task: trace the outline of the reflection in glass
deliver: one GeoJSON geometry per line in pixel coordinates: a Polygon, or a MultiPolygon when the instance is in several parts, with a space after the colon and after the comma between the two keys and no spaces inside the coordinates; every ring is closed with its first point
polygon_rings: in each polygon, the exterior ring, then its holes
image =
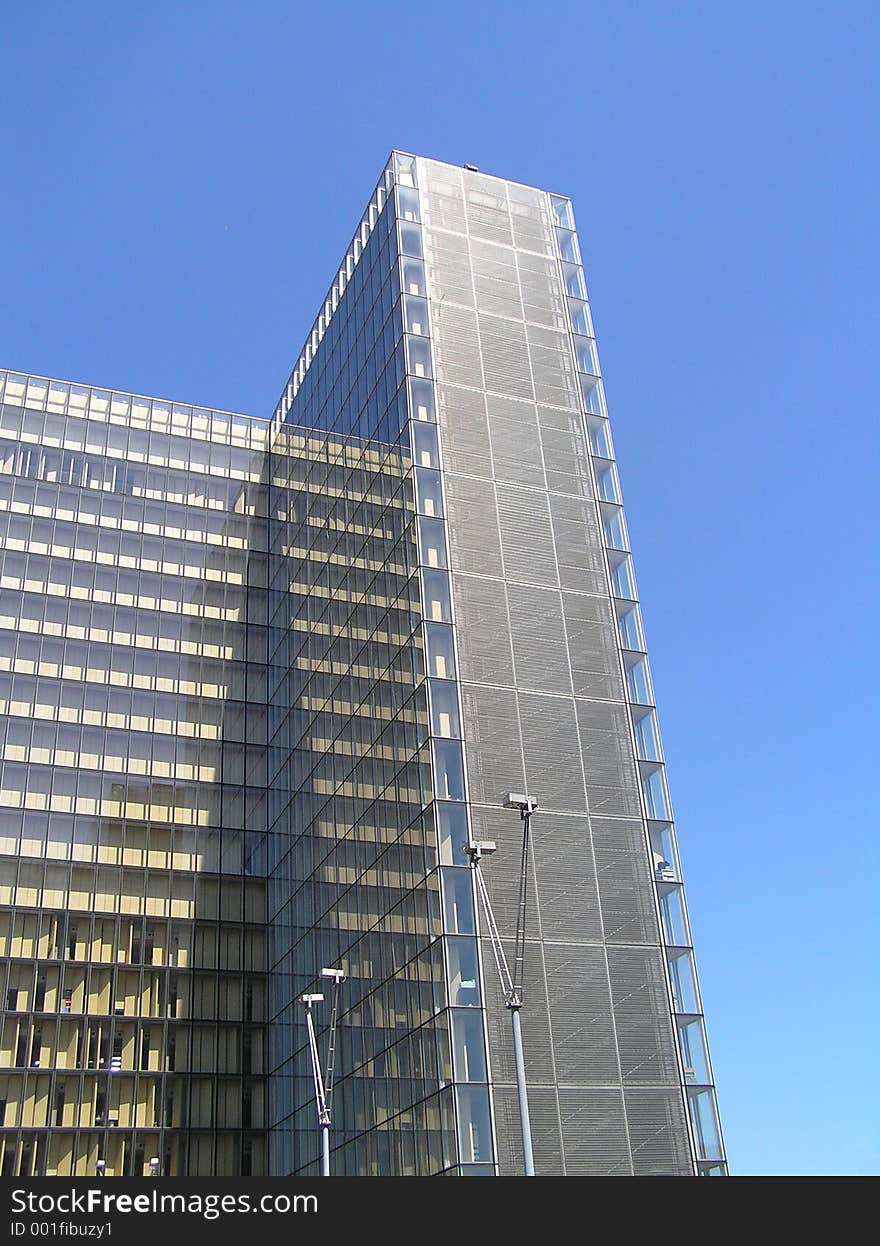
{"type": "Polygon", "coordinates": [[[578,248],[576,235],[573,231],[557,228],[556,234],[563,260],[576,264],[580,263],[580,257],[578,248]]]}
{"type": "Polygon", "coordinates": [[[439,571],[423,568],[421,573],[422,581],[423,603],[425,618],[429,621],[451,623],[451,608],[449,594],[448,575],[443,571],[439,571]]]}
{"type": "Polygon", "coordinates": [[[649,827],[655,874],[656,881],[678,881],[680,876],[673,826],[669,823],[650,822],[649,827]]]}
{"type": "Polygon", "coordinates": [[[652,819],[663,821],[671,820],[671,816],[663,769],[659,767],[642,775],[642,785],[648,817],[652,819]]]}
{"type": "Polygon", "coordinates": [[[698,1084],[706,1084],[710,1082],[707,1051],[703,1021],[701,1017],[682,1018],[678,1017],[677,1024],[679,1043],[686,1082],[698,1084]]]}
{"type": "Polygon", "coordinates": [[[689,1104],[692,1123],[697,1143],[697,1151],[700,1159],[717,1159],[722,1158],[721,1140],[715,1103],[714,1091],[707,1089],[688,1091],[689,1104]]]}
{"type": "Polygon", "coordinates": [[[635,600],[636,594],[634,578],[631,560],[628,555],[622,559],[618,558],[611,566],[612,585],[615,595],[621,598],[635,600]]]}
{"type": "Polygon", "coordinates": [[[588,304],[584,300],[569,298],[568,300],[571,323],[575,334],[585,337],[592,337],[592,327],[588,304]]]}
{"type": "Polygon", "coordinates": [[[642,650],[644,646],[642,639],[638,608],[635,604],[624,609],[618,616],[618,625],[621,645],[626,649],[635,650],[642,650]]]}
{"type": "Polygon", "coordinates": [[[451,1009],[452,1021],[453,1064],[456,1081],[475,1082],[485,1081],[487,1077],[482,1027],[482,1019],[479,1012],[469,1010],[451,1009]]]}
{"type": "Polygon", "coordinates": [[[627,684],[630,700],[637,704],[652,704],[652,698],[646,658],[640,657],[627,667],[627,684]]]}
{"type": "Polygon", "coordinates": [[[600,375],[596,355],[595,342],[590,338],[579,336],[574,337],[578,368],[580,372],[596,376],[600,375]]]}
{"type": "Polygon", "coordinates": [[[562,266],[563,272],[563,277],[567,294],[573,298],[581,300],[587,299],[582,270],[578,264],[563,262],[562,266]]]}
{"type": "Polygon", "coordinates": [[[429,674],[442,679],[455,679],[454,637],[451,626],[429,623],[425,625],[425,639],[429,674]]]}
{"type": "Polygon", "coordinates": [[[674,946],[683,946],[689,944],[680,885],[665,889],[660,898],[660,904],[665,938],[667,943],[674,946]]]}
{"type": "Polygon", "coordinates": [[[606,506],[601,508],[602,514],[603,529],[606,546],[611,549],[624,550],[628,548],[624,526],[622,508],[618,507],[612,509],[606,506]]]}
{"type": "Polygon", "coordinates": [[[461,749],[457,742],[435,739],[433,742],[436,791],[437,798],[443,800],[464,800],[464,779],[461,749]]]}
{"type": "Polygon", "coordinates": [[[451,935],[446,941],[448,960],[448,978],[451,1004],[461,1006],[478,1006],[480,1001],[478,974],[477,945],[475,939],[451,935]]]}
{"type": "Polygon", "coordinates": [[[419,198],[418,190],[398,185],[398,213],[401,221],[412,222],[420,220],[419,198]]]}
{"type": "Polygon", "coordinates": [[[468,829],[466,808],[462,805],[450,804],[438,801],[435,806],[437,818],[437,830],[440,848],[440,862],[445,865],[466,865],[467,857],[464,850],[468,842],[468,829]]]}
{"type": "Polygon", "coordinates": [[[599,380],[581,375],[581,390],[585,408],[588,413],[599,416],[604,415],[604,411],[602,399],[601,386],[599,380]]]}
{"type": "Polygon", "coordinates": [[[471,935],[475,934],[471,871],[467,866],[459,869],[441,869],[445,931],[450,934],[471,935]]]}
{"type": "Polygon", "coordinates": [[[428,335],[428,309],[427,300],[413,296],[405,296],[404,303],[406,332],[413,334],[424,336],[428,335]]]}
{"type": "Polygon", "coordinates": [[[401,254],[422,260],[423,256],[421,230],[418,225],[409,224],[402,222],[400,228],[400,236],[401,254]]]}
{"type": "Polygon", "coordinates": [[[420,560],[422,565],[432,568],[445,568],[447,564],[444,524],[442,520],[420,517],[419,522],[420,560]]]}
{"type": "Polygon", "coordinates": [[[404,292],[409,295],[426,296],[425,272],[424,265],[421,261],[404,257],[401,262],[404,292]]]}
{"type": "Polygon", "coordinates": [[[647,713],[634,718],[634,723],[638,755],[641,760],[650,761],[661,761],[659,738],[655,713],[653,709],[647,713]]]}
{"type": "MultiPolygon", "coordinates": [[[[430,346],[427,339],[413,335],[407,335],[406,339],[408,371],[416,377],[427,378],[432,375],[431,354],[430,346]]],[[[428,418],[430,417],[419,414],[419,418],[428,418]]]]}
{"type": "Polygon", "coordinates": [[[453,681],[431,679],[429,683],[431,708],[431,725],[433,734],[443,738],[458,738],[460,734],[458,707],[457,686],[453,681]]]}
{"type": "Polygon", "coordinates": [[[674,1006],[675,1011],[682,1013],[698,1013],[700,1009],[697,993],[692,950],[686,949],[668,952],[668,958],[674,1006]]]}
{"type": "MultiPolygon", "coordinates": [[[[434,422],[436,418],[433,385],[429,382],[410,377],[409,382],[410,404],[411,410],[416,420],[434,422]]],[[[428,374],[430,371],[430,358],[428,364],[428,374]]],[[[411,366],[410,371],[416,371],[411,366]]]]}
{"type": "Polygon", "coordinates": [[[555,221],[557,226],[563,229],[574,230],[574,224],[573,214],[570,200],[563,197],[551,195],[551,205],[554,215],[555,221]]]}
{"type": "Polygon", "coordinates": [[[417,507],[420,514],[438,517],[443,515],[441,477],[439,471],[422,467],[416,467],[415,472],[417,507]]]}
{"type": "Polygon", "coordinates": [[[439,469],[439,450],[436,426],[422,423],[412,423],[413,454],[414,462],[420,467],[434,469],[439,469]]]}
{"type": "Polygon", "coordinates": [[[456,1091],[459,1143],[462,1162],[488,1162],[492,1159],[488,1090],[471,1086],[457,1086],[456,1091]]]}
{"type": "Polygon", "coordinates": [[[609,425],[607,419],[601,418],[592,418],[588,421],[591,451],[594,456],[607,459],[613,459],[613,452],[610,437],[609,425]]]}

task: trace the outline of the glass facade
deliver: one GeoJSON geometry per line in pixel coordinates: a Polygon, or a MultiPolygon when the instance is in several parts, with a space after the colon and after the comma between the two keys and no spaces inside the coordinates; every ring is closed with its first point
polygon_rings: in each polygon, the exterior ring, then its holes
{"type": "Polygon", "coordinates": [[[9,374],[0,387],[0,757],[1,938],[5,967],[0,1115],[3,1175],[148,1175],[257,1173],[265,1168],[267,547],[266,421],[9,374]]]}
{"type": "MultiPolygon", "coordinates": [[[[657,721],[592,323],[569,200],[473,172],[393,152],[270,421],[0,373],[0,888],[0,938],[5,964],[0,1111],[3,1174],[316,1174],[319,1144],[302,993],[320,990],[322,968],[342,969],[331,1143],[334,1173],[487,1175],[520,1171],[521,1154],[506,1017],[464,847],[477,839],[499,843],[485,876],[503,938],[514,934],[520,823],[498,807],[508,789],[537,797],[522,1016],[536,1165],[539,1173],[723,1174],[724,1160],[657,721]]],[[[314,1006],[321,1044],[326,1040],[330,1002],[314,1006]]]]}

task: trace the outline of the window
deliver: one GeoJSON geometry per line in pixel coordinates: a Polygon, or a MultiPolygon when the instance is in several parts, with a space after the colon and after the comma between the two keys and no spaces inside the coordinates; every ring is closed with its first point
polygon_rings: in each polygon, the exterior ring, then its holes
{"type": "Polygon", "coordinates": [[[416,498],[419,514],[435,517],[440,517],[443,513],[441,479],[439,471],[417,466],[415,470],[416,498]]]}
{"type": "Polygon", "coordinates": [[[655,710],[651,709],[646,713],[634,713],[634,724],[637,746],[637,752],[639,759],[647,761],[661,761],[659,735],[655,710]]]}
{"type": "Polygon", "coordinates": [[[430,568],[445,568],[447,564],[444,526],[441,520],[422,517],[419,522],[420,563],[430,568]]]}
{"type": "Polygon", "coordinates": [[[451,626],[428,623],[425,627],[425,641],[427,656],[428,674],[441,679],[455,679],[455,666],[453,632],[451,626]]]}
{"type": "Polygon", "coordinates": [[[465,935],[475,934],[471,872],[468,866],[458,869],[441,869],[444,918],[444,926],[447,933],[465,935]]]}
{"type": "Polygon", "coordinates": [[[664,936],[667,944],[674,946],[683,946],[689,944],[681,887],[676,885],[663,889],[663,893],[660,898],[660,904],[664,936]]]}
{"type": "Polygon", "coordinates": [[[439,469],[439,452],[436,427],[428,424],[417,423],[412,425],[413,452],[414,462],[418,467],[434,469],[439,469]]]}
{"type": "Polygon", "coordinates": [[[621,645],[626,649],[635,650],[644,650],[644,644],[642,634],[638,607],[633,604],[618,607],[618,628],[621,645]]]}
{"type": "Polygon", "coordinates": [[[443,738],[458,738],[460,734],[457,693],[457,685],[451,681],[431,679],[429,683],[431,708],[431,721],[432,733],[443,738]]]}
{"type": "Polygon", "coordinates": [[[680,1013],[698,1013],[700,1010],[692,952],[688,949],[668,951],[668,958],[674,1010],[680,1013]]]}
{"type": "Polygon", "coordinates": [[[448,577],[444,571],[437,570],[423,569],[422,574],[423,604],[426,619],[435,622],[451,623],[451,609],[449,593],[448,577]]]}
{"type": "Polygon", "coordinates": [[[703,1021],[701,1017],[682,1018],[678,1017],[676,1022],[685,1080],[687,1084],[708,1084],[710,1080],[707,1049],[703,1021]]]}
{"type": "Polygon", "coordinates": [[[647,811],[649,818],[664,821],[671,821],[671,813],[663,768],[658,766],[652,768],[642,767],[642,785],[647,811]]]}
{"type": "Polygon", "coordinates": [[[627,685],[630,698],[633,703],[645,705],[653,703],[646,657],[641,656],[627,662],[627,685]]]}
{"type": "Polygon", "coordinates": [[[456,742],[436,739],[433,744],[436,793],[438,799],[464,800],[464,777],[460,745],[456,742]]]}
{"type": "Polygon", "coordinates": [[[452,1005],[467,1006],[477,1006],[480,1000],[476,943],[475,938],[451,937],[446,940],[447,945],[450,1001],[452,1005]]]}
{"type": "Polygon", "coordinates": [[[454,1074],[458,1081],[486,1081],[486,1068],[481,1016],[478,1012],[454,1008],[451,1012],[452,1020],[452,1035],[454,1074]]]}
{"type": "Polygon", "coordinates": [[[449,804],[438,801],[436,806],[437,822],[437,830],[440,848],[440,860],[443,865],[464,865],[467,860],[464,849],[468,841],[468,830],[466,809],[460,805],[449,804]]]}
{"type": "Polygon", "coordinates": [[[458,1087],[456,1091],[459,1143],[462,1163],[491,1161],[491,1137],[489,1123],[489,1106],[487,1089],[473,1087],[458,1087]]]}

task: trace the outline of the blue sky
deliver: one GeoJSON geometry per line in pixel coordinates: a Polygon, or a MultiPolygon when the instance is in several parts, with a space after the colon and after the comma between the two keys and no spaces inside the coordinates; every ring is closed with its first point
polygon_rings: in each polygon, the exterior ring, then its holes
{"type": "Polygon", "coordinates": [[[732,1171],[743,1174],[866,1174],[880,1171],[876,1078],[878,830],[870,773],[876,774],[876,542],[876,478],[878,8],[868,3],[587,3],[326,3],[108,3],[7,5],[0,82],[0,365],[258,414],[271,410],[389,148],[398,147],[571,194],[575,203],[633,541],[732,1171]]]}

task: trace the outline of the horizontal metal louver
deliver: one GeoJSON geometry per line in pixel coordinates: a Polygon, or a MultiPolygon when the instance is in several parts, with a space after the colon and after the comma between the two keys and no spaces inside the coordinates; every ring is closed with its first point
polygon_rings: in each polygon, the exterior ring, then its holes
{"type": "Polygon", "coordinates": [[[440,380],[478,388],[482,388],[483,376],[479,344],[476,334],[476,318],[474,313],[468,309],[450,304],[438,303],[433,308],[433,338],[437,376],[440,380]]]}
{"type": "Polygon", "coordinates": [[[604,953],[602,946],[545,943],[545,958],[557,1080],[560,1085],[593,1084],[613,1084],[618,1081],[619,1071],[611,997],[604,953]]]}
{"type": "Polygon", "coordinates": [[[638,816],[641,810],[638,779],[629,732],[628,710],[625,705],[612,702],[577,699],[576,709],[590,813],[623,816],[638,816]]]}
{"type": "Polygon", "coordinates": [[[485,398],[481,391],[441,383],[437,385],[438,418],[441,430],[445,469],[453,473],[458,472],[492,479],[492,466],[485,398]]]}
{"type": "Polygon", "coordinates": [[[492,392],[530,400],[534,398],[530,364],[526,345],[524,325],[515,321],[501,320],[494,316],[479,314],[478,319],[486,389],[492,392]]]}
{"type": "MultiPolygon", "coordinates": [[[[530,1089],[529,1101],[532,1124],[532,1144],[537,1175],[558,1175],[564,1172],[561,1149],[557,1096],[552,1090],[530,1089]]],[[[495,1096],[496,1129],[499,1135],[499,1171],[502,1176],[522,1174],[522,1153],[517,1100],[515,1090],[499,1089],[495,1096]]]]}
{"type": "Polygon", "coordinates": [[[539,408],[538,415],[541,440],[541,448],[549,491],[572,494],[581,497],[593,497],[593,490],[590,461],[583,432],[576,422],[572,420],[569,427],[561,428],[547,420],[547,408],[539,408]]]}
{"type": "Polygon", "coordinates": [[[587,822],[575,815],[548,814],[534,827],[535,867],[540,907],[540,928],[545,941],[571,943],[598,942],[602,940],[602,925],[596,885],[595,869],[587,822]]]}
{"type": "Polygon", "coordinates": [[[549,692],[572,693],[567,644],[560,595],[557,591],[512,583],[508,591],[509,608],[517,687],[549,692]]]}
{"type": "MultiPolygon", "coordinates": [[[[426,255],[441,314],[435,322],[438,405],[462,702],[462,729],[471,803],[471,835],[499,845],[483,867],[502,935],[513,942],[522,822],[498,806],[504,790],[527,790],[541,802],[534,821],[523,1022],[537,1171],[628,1175],[633,1169],[623,1090],[635,1092],[637,1171],[689,1171],[684,1120],[635,757],[602,531],[553,218],[546,195],[468,171],[452,171],[436,198],[450,228],[427,243],[426,255]]],[[[522,1171],[510,1028],[487,943],[482,955],[501,1172],[522,1171]]]]}
{"type": "Polygon", "coordinates": [[[528,790],[540,793],[545,809],[580,813],[586,806],[573,703],[565,698],[542,696],[531,693],[519,693],[520,717],[526,763],[528,790]]]}
{"type": "Polygon", "coordinates": [[[516,784],[522,782],[522,767],[515,694],[509,690],[464,684],[462,691],[466,766],[471,799],[482,803],[497,803],[502,792],[521,789],[516,784]]]}
{"type": "Polygon", "coordinates": [[[560,580],[563,587],[596,594],[608,592],[607,577],[595,505],[587,501],[579,501],[551,494],[548,500],[552,523],[560,580]]]}
{"type": "Polygon", "coordinates": [[[681,1095],[678,1091],[635,1089],[626,1088],[624,1095],[633,1161],[634,1175],[691,1175],[693,1171],[687,1140],[687,1127],[685,1121],[681,1095]]]}
{"type": "Polygon", "coordinates": [[[496,242],[512,244],[512,231],[505,192],[497,190],[497,182],[494,186],[487,183],[489,179],[478,179],[482,183],[477,189],[472,185],[474,179],[468,179],[465,192],[468,231],[473,238],[479,238],[496,242]]]}
{"type": "Polygon", "coordinates": [[[467,237],[463,235],[433,229],[427,232],[425,242],[425,253],[432,296],[438,303],[447,301],[472,307],[474,303],[472,271],[467,237]]]}
{"type": "Polygon", "coordinates": [[[545,484],[540,438],[535,410],[530,404],[517,404],[522,410],[523,419],[511,419],[506,416],[493,414],[490,402],[489,425],[495,476],[498,481],[529,485],[534,488],[543,488],[545,484]]]}
{"type": "Polygon", "coordinates": [[[568,1176],[631,1176],[632,1171],[623,1100],[620,1090],[604,1089],[574,1089],[562,1088],[558,1094],[568,1176]]]}
{"type": "Polygon", "coordinates": [[[448,522],[451,567],[455,570],[498,576],[502,574],[501,557],[502,553],[494,486],[491,481],[448,473],[446,477],[446,510],[448,522]]]}
{"type": "Polygon", "coordinates": [[[509,578],[555,586],[558,582],[547,495],[513,486],[498,491],[498,511],[505,571],[509,578]]]}
{"type": "Polygon", "coordinates": [[[507,619],[506,593],[503,581],[453,574],[453,596],[457,626],[459,669],[459,676],[463,681],[512,686],[514,678],[511,644],[507,619]]]}
{"type": "MultiPolygon", "coordinates": [[[[537,1085],[552,1086],[554,1082],[550,1020],[542,963],[540,943],[532,942],[526,946],[524,980],[524,999],[529,1002],[523,1008],[521,1014],[527,1083],[531,1086],[537,1085]]],[[[487,1027],[489,1031],[493,1081],[510,1084],[515,1083],[515,1069],[512,1048],[510,1014],[504,1003],[489,940],[482,939],[481,946],[487,1017],[487,1027]]],[[[514,944],[505,942],[505,953],[512,961],[514,944]]]]}
{"type": "Polygon", "coordinates": [[[625,1083],[678,1086],[679,1077],[668,1005],[662,953],[659,948],[620,947],[608,945],[607,952],[622,1077],[625,1083]]]}
{"type": "Polygon", "coordinates": [[[659,934],[646,853],[644,827],[642,821],[591,816],[592,839],[605,939],[610,943],[634,944],[658,942],[659,934]]]}

